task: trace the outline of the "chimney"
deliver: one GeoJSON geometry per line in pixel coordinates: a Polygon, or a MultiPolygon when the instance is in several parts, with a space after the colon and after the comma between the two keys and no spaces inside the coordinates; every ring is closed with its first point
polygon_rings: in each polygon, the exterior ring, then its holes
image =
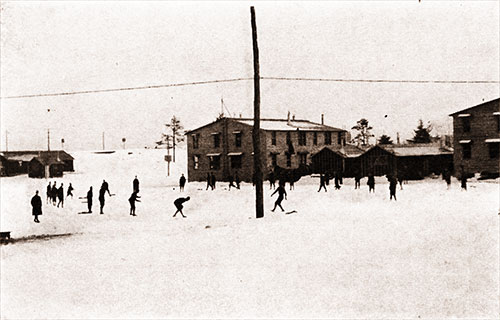
{"type": "Polygon", "coordinates": [[[292,120],[295,120],[295,115],[296,114],[292,115],[292,120]]]}
{"type": "Polygon", "coordinates": [[[399,146],[400,142],[400,136],[398,131],[397,133],[397,143],[399,146]]]}
{"type": "Polygon", "coordinates": [[[290,125],[290,113],[288,110],[287,119],[287,124],[290,125]]]}
{"type": "Polygon", "coordinates": [[[239,117],[242,118],[242,113],[241,114],[240,112],[239,117]]]}
{"type": "Polygon", "coordinates": [[[324,114],[321,114],[321,125],[324,125],[324,114]]]}

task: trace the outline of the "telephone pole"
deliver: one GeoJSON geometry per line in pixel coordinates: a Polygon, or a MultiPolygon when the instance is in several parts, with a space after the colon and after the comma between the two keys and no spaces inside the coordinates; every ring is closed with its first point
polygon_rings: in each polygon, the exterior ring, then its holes
{"type": "Polygon", "coordinates": [[[50,151],[50,129],[47,129],[47,143],[48,151],[50,151]]]}
{"type": "Polygon", "coordinates": [[[257,39],[257,30],[254,6],[250,6],[251,16],[252,35],[253,45],[254,69],[254,122],[252,138],[253,138],[254,160],[254,175],[256,190],[256,218],[260,218],[264,217],[263,198],[263,183],[262,178],[263,178],[261,165],[262,165],[261,159],[260,140],[260,85],[259,62],[259,55],[257,39]]]}
{"type": "Polygon", "coordinates": [[[8,133],[10,133],[6,130],[5,132],[6,136],[5,135],[6,139],[6,151],[8,151],[8,133]]]}
{"type": "Polygon", "coordinates": [[[102,147],[104,151],[105,149],[105,133],[103,130],[102,135],[102,147]]]}

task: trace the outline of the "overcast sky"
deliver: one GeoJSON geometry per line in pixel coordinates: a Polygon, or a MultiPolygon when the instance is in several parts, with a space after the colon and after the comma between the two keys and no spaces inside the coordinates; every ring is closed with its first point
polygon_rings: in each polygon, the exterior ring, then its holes
{"type": "MultiPolygon", "coordinates": [[[[158,85],[253,76],[252,49],[249,2],[200,2],[196,3],[150,2],[31,2],[2,2],[1,7],[1,97],[9,96],[158,85]]],[[[499,80],[499,1],[436,2],[424,1],[352,2],[255,2],[262,76],[350,79],[452,80],[499,80]]],[[[221,96],[232,114],[253,117],[253,81],[180,87],[51,97],[1,99],[1,149],[5,151],[5,135],[8,130],[9,150],[47,148],[47,128],[51,128],[51,148],[59,148],[61,138],[65,138],[67,150],[100,149],[102,132],[106,132],[106,148],[119,148],[123,137],[127,138],[127,147],[152,146],[159,137],[165,123],[175,114],[189,130],[215,120],[221,108],[221,96]]],[[[300,118],[319,122],[321,113],[325,114],[325,124],[350,129],[362,116],[369,120],[377,137],[384,132],[395,139],[397,132],[409,139],[420,118],[435,124],[434,134],[451,133],[451,119],[447,114],[499,97],[499,84],[441,84],[310,82],[261,80],[262,117],[285,118],[288,110],[300,118]]]]}

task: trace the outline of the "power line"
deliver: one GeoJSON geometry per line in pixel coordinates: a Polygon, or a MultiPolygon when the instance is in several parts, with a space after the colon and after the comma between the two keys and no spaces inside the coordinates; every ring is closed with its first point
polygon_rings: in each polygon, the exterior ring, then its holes
{"type": "MultiPolygon", "coordinates": [[[[383,79],[353,79],[319,78],[286,77],[260,77],[261,80],[295,81],[322,82],[342,82],[375,83],[409,83],[432,84],[499,84],[500,81],[480,80],[405,80],[383,79]]],[[[0,99],[8,99],[31,98],[57,96],[63,96],[83,94],[103,93],[110,92],[127,91],[164,88],[173,87],[189,86],[243,81],[253,80],[253,78],[234,78],[232,79],[213,80],[170,84],[120,88],[104,89],[80,91],[76,91],[56,93],[48,93],[0,97],[0,99]]]]}
{"type": "Polygon", "coordinates": [[[193,82],[180,83],[160,85],[156,85],[135,87],[130,87],[107,89],[91,90],[55,93],[24,95],[0,97],[0,99],[5,99],[28,98],[42,97],[55,96],[62,96],[82,94],[103,93],[107,92],[126,91],[138,90],[153,89],[172,87],[188,86],[193,85],[200,85],[218,83],[233,82],[247,80],[251,80],[254,78],[233,78],[235,79],[213,80],[193,82]]]}
{"type": "Polygon", "coordinates": [[[452,81],[448,80],[401,80],[379,79],[343,79],[321,78],[300,78],[278,77],[261,77],[261,79],[266,80],[271,80],[294,81],[313,81],[336,82],[355,82],[378,83],[426,83],[449,84],[495,84],[500,83],[500,81],[474,80],[456,80],[452,81]]]}

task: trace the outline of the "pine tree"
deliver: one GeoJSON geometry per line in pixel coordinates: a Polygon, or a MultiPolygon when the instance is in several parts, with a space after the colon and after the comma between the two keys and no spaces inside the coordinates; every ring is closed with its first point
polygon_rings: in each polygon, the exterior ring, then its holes
{"type": "Polygon", "coordinates": [[[424,127],[423,122],[420,118],[416,131],[415,129],[414,131],[415,133],[413,139],[409,140],[407,140],[411,143],[431,143],[431,137],[430,133],[432,129],[432,125],[430,124],[426,127],[424,127]]]}
{"type": "Polygon", "coordinates": [[[156,142],[157,145],[166,145],[167,149],[173,148],[173,162],[175,162],[175,148],[177,144],[184,141],[184,136],[183,127],[179,119],[174,115],[169,123],[165,124],[167,128],[167,133],[162,133],[162,137],[160,141],[156,142]],[[169,130],[172,133],[168,133],[169,130]]]}
{"type": "Polygon", "coordinates": [[[356,125],[352,127],[352,129],[357,130],[358,134],[354,137],[353,142],[356,142],[358,146],[359,145],[365,146],[369,144],[369,138],[375,136],[369,131],[373,129],[369,124],[368,120],[363,118],[358,121],[356,125]]]}
{"type": "Polygon", "coordinates": [[[378,143],[382,145],[393,144],[393,142],[390,137],[384,134],[380,136],[379,139],[378,143]]]}

